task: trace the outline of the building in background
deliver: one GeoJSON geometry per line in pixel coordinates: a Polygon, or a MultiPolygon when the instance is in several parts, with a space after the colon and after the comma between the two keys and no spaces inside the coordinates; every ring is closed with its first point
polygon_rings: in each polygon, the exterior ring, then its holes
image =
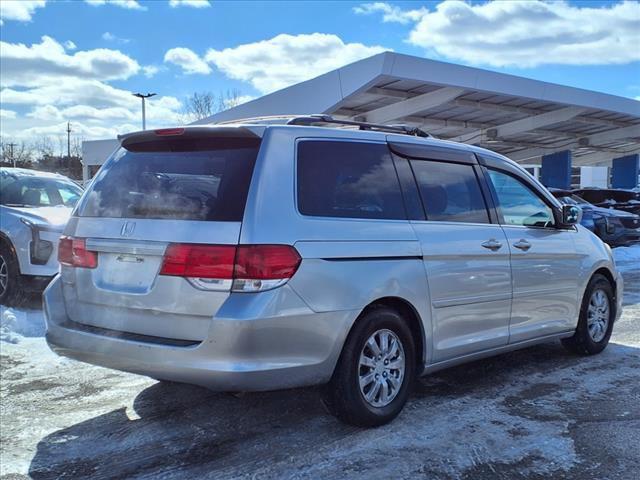
{"type": "MultiPolygon", "coordinates": [[[[421,128],[442,139],[478,145],[500,153],[532,169],[547,186],[561,188],[588,186],[631,188],[637,186],[640,173],[640,102],[627,98],[539,81],[511,75],[390,52],[373,56],[216,114],[194,123],[202,125],[233,121],[244,118],[285,115],[326,114],[339,118],[389,124],[403,124],[421,128]],[[577,177],[571,167],[581,167],[577,177]]],[[[98,164],[106,159],[105,151],[117,148],[117,141],[84,142],[83,149],[87,165],[98,164]]]]}

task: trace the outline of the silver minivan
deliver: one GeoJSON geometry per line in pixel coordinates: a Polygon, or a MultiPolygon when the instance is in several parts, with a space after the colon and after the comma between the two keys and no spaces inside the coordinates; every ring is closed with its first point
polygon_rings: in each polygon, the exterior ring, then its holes
{"type": "Polygon", "coordinates": [[[44,293],[48,344],[59,354],[90,363],[170,381],[187,382],[222,391],[250,391],[321,385],[325,406],[341,420],[355,425],[376,426],[392,420],[403,408],[415,377],[457,364],[555,339],[577,354],[597,354],[605,348],[622,305],[622,282],[608,247],[578,223],[581,211],[575,206],[562,206],[534,178],[510,159],[481,148],[429,138],[419,130],[357,123],[313,116],[287,119],[282,125],[271,120],[137,132],[120,137],[121,146],[104,165],[74,210],[59,245],[60,273],[44,293]]]}

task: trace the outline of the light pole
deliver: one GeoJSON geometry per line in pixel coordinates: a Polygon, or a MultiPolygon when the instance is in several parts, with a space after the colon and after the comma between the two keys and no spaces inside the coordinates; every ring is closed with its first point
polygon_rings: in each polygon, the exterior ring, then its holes
{"type": "Polygon", "coordinates": [[[132,94],[132,95],[141,99],[142,101],[142,129],[146,131],[146,120],[145,105],[145,101],[146,99],[156,95],[156,93],[149,93],[145,94],[137,93],[132,94]]]}

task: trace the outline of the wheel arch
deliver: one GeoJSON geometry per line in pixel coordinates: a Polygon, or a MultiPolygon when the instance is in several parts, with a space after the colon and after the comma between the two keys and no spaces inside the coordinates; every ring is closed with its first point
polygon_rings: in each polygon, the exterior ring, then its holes
{"type": "Polygon", "coordinates": [[[416,358],[417,374],[420,375],[426,360],[426,341],[424,329],[421,318],[417,310],[412,303],[404,298],[392,296],[378,298],[372,301],[366,306],[362,310],[358,317],[351,327],[347,339],[358,322],[370,310],[381,307],[389,307],[401,313],[411,331],[416,347],[416,358]]]}
{"type": "Polygon", "coordinates": [[[0,231],[0,244],[3,244],[7,246],[13,255],[17,258],[17,253],[12,241],[11,240],[9,236],[4,232],[0,231]]]}

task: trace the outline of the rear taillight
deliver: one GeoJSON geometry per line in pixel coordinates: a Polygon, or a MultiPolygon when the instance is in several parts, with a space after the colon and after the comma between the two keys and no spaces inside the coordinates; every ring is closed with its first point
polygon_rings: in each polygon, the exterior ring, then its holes
{"type": "Polygon", "coordinates": [[[238,247],[235,261],[233,291],[255,291],[266,290],[280,286],[293,276],[299,266],[301,259],[297,251],[292,246],[282,245],[242,245],[238,247]]]}
{"type": "Polygon", "coordinates": [[[167,248],[160,274],[165,275],[200,278],[232,279],[234,262],[236,251],[235,246],[222,246],[179,244],[171,244],[167,248]]]}
{"type": "Polygon", "coordinates": [[[66,266],[86,268],[97,268],[97,253],[86,249],[85,239],[74,238],[66,236],[62,236],[59,241],[58,254],[58,259],[61,264],[66,266]]]}
{"type": "Polygon", "coordinates": [[[282,245],[244,245],[238,246],[183,244],[170,244],[166,251],[160,274],[165,275],[185,277],[197,288],[209,290],[228,290],[248,292],[262,291],[280,286],[293,276],[301,261],[299,254],[292,246],[282,245]]]}

